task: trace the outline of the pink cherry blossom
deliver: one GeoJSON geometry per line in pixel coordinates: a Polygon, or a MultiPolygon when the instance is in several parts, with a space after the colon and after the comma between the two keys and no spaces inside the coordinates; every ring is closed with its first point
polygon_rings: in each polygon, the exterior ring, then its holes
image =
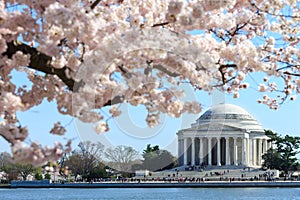
{"type": "Polygon", "coordinates": [[[66,131],[66,130],[63,126],[62,127],[60,122],[59,122],[58,122],[54,124],[54,126],[50,131],[51,134],[60,135],[64,135],[66,131]]]}
{"type": "Polygon", "coordinates": [[[99,122],[94,128],[95,131],[97,131],[95,132],[99,134],[104,132],[108,131],[108,126],[106,122],[99,122]]]}
{"type": "MultiPolygon", "coordinates": [[[[118,105],[122,103],[145,107],[148,112],[144,118],[150,128],[160,123],[159,115],[164,114],[179,118],[184,113],[198,114],[201,110],[201,102],[190,101],[185,98],[188,94],[179,87],[188,85],[195,90],[202,90],[209,93],[217,89],[233,94],[233,98],[238,98],[241,94],[240,90],[259,86],[257,90],[263,93],[261,99],[257,102],[275,110],[287,99],[294,100],[300,91],[300,72],[299,29],[296,25],[299,21],[300,12],[298,1],[263,0],[247,1],[239,0],[181,1],[177,0],[145,1],[130,0],[126,1],[105,0],[101,1],[54,0],[42,1],[6,0],[0,2],[0,134],[12,147],[13,156],[16,161],[31,162],[39,166],[48,160],[54,160],[70,149],[70,142],[65,146],[58,143],[52,147],[41,147],[36,141],[29,146],[22,143],[29,135],[26,125],[20,126],[17,112],[25,112],[47,100],[56,102],[58,113],[68,115],[87,123],[95,123],[95,132],[102,133],[109,130],[108,120],[121,114],[118,105]],[[26,75],[30,83],[17,85],[13,80],[14,70],[26,75]],[[259,73],[264,78],[256,81],[257,86],[249,85],[248,78],[250,73],[259,73]],[[102,116],[100,110],[108,106],[110,116],[102,116]]],[[[66,132],[64,125],[59,122],[53,122],[53,128],[48,131],[52,134],[62,135],[66,132]]]]}

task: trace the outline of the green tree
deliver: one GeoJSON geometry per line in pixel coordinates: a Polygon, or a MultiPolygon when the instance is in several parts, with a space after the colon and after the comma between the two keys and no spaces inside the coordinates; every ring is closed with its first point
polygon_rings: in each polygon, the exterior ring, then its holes
{"type": "Polygon", "coordinates": [[[18,176],[21,176],[23,180],[27,180],[28,175],[32,174],[35,170],[35,167],[31,164],[15,163],[12,158],[10,154],[6,153],[1,153],[1,170],[7,173],[9,180],[13,180],[17,179],[18,176]]]}
{"type": "Polygon", "coordinates": [[[278,151],[272,148],[271,148],[269,149],[268,149],[267,153],[265,153],[262,157],[264,161],[263,166],[264,167],[270,169],[281,169],[281,165],[282,161],[280,154],[278,151]]]}
{"type": "Polygon", "coordinates": [[[45,177],[43,178],[50,180],[51,179],[51,175],[49,173],[45,174],[45,177]]]}
{"type": "Polygon", "coordinates": [[[150,154],[159,150],[159,146],[157,145],[156,145],[152,147],[151,146],[150,144],[147,144],[147,146],[145,150],[143,151],[144,155],[149,153],[150,154]]]}
{"type": "Polygon", "coordinates": [[[36,172],[34,177],[35,177],[36,180],[43,180],[43,177],[41,173],[36,172]]]}
{"type": "Polygon", "coordinates": [[[34,172],[34,176],[35,180],[43,180],[42,172],[42,168],[40,167],[36,168],[35,168],[34,172]]]}
{"type": "Polygon", "coordinates": [[[263,155],[263,157],[264,161],[263,166],[271,169],[275,169],[282,170],[287,174],[296,170],[299,164],[297,161],[296,155],[299,153],[300,143],[300,137],[287,135],[283,136],[280,135],[270,130],[266,130],[265,133],[270,139],[269,142],[272,142],[272,146],[268,151],[267,153],[263,155]],[[273,146],[274,144],[275,148],[273,146]]]}
{"type": "Polygon", "coordinates": [[[143,152],[143,155],[142,155],[144,159],[142,164],[141,167],[152,171],[156,171],[168,169],[173,168],[175,165],[175,158],[169,151],[165,150],[160,150],[158,145],[156,145],[152,147],[151,146],[149,143],[146,148],[143,152]]]}
{"type": "Polygon", "coordinates": [[[108,176],[107,172],[106,171],[105,165],[103,163],[99,162],[99,164],[92,170],[91,175],[92,178],[107,178],[108,176]]]}
{"type": "Polygon", "coordinates": [[[6,178],[8,181],[9,183],[12,180],[16,180],[18,178],[18,174],[16,170],[12,167],[14,166],[10,164],[5,164],[7,165],[3,165],[1,169],[3,171],[6,173],[6,178]]]}

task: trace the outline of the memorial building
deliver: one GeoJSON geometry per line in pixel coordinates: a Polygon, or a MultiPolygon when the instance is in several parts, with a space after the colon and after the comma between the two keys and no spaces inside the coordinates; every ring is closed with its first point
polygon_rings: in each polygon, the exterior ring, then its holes
{"type": "Polygon", "coordinates": [[[230,104],[219,104],[212,107],[197,119],[195,123],[191,124],[190,128],[180,130],[177,132],[178,140],[178,165],[181,166],[232,166],[251,167],[260,167],[262,164],[262,156],[272,144],[267,140],[269,139],[265,134],[264,130],[257,120],[244,109],[238,106],[230,104]]]}

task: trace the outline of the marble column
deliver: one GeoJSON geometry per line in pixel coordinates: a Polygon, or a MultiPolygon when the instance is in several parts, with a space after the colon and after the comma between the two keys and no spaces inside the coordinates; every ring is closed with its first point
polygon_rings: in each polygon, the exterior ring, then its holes
{"type": "Polygon", "coordinates": [[[258,165],[261,165],[262,155],[262,140],[260,137],[258,140],[258,165]]]}
{"type": "Polygon", "coordinates": [[[183,165],[183,161],[181,165],[181,157],[182,159],[181,152],[181,139],[178,139],[178,152],[177,150],[178,156],[178,164],[179,166],[183,165]]]}
{"type": "Polygon", "coordinates": [[[181,163],[181,158],[180,160],[181,156],[181,139],[178,139],[178,164],[180,167],[181,163]]]}
{"type": "Polygon", "coordinates": [[[246,145],[246,138],[241,138],[242,140],[242,165],[246,165],[246,147],[245,149],[246,145]]]}
{"type": "Polygon", "coordinates": [[[220,138],[219,137],[215,139],[217,139],[217,166],[221,166],[221,151],[220,138]]]}
{"type": "Polygon", "coordinates": [[[230,162],[230,153],[229,149],[230,151],[229,144],[229,139],[231,138],[227,137],[229,138],[225,138],[226,142],[225,146],[226,144],[226,165],[231,165],[230,162]]]}
{"type": "Polygon", "coordinates": [[[212,164],[212,155],[211,140],[213,138],[208,137],[207,140],[208,138],[208,153],[207,151],[208,155],[208,165],[211,166],[212,164]]]}
{"type": "Polygon", "coordinates": [[[195,164],[195,138],[191,138],[191,146],[192,144],[191,148],[192,147],[191,151],[193,152],[191,152],[192,156],[191,161],[191,165],[194,166],[195,164]]]}
{"type": "Polygon", "coordinates": [[[249,145],[248,149],[249,147],[249,160],[248,164],[252,166],[253,166],[253,140],[249,138],[248,141],[249,145]]]}
{"type": "Polygon", "coordinates": [[[234,139],[234,145],[233,146],[234,150],[233,148],[234,152],[234,156],[233,154],[234,160],[233,159],[234,163],[233,164],[237,166],[238,165],[237,160],[238,160],[237,157],[237,138],[236,137],[232,138],[234,139]]]}
{"type": "Polygon", "coordinates": [[[257,166],[256,159],[257,161],[257,152],[256,154],[257,150],[256,139],[253,139],[252,142],[252,162],[253,166],[257,166]]]}
{"type": "Polygon", "coordinates": [[[187,146],[187,138],[182,139],[184,140],[183,150],[184,152],[184,165],[187,165],[187,149],[188,151],[187,146]]]}
{"type": "Polygon", "coordinates": [[[199,150],[199,158],[200,164],[199,162],[200,166],[203,162],[203,156],[204,158],[203,153],[203,149],[204,151],[203,144],[203,138],[200,137],[199,140],[200,140],[199,143],[200,143],[199,150]]]}
{"type": "Polygon", "coordinates": [[[246,141],[247,147],[246,146],[247,152],[247,156],[246,160],[248,167],[250,164],[250,159],[251,155],[250,148],[250,140],[251,139],[247,138],[247,143],[246,141]]]}

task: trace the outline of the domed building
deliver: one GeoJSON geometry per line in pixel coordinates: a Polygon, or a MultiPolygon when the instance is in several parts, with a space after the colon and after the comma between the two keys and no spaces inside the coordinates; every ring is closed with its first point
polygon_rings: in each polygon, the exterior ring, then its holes
{"type": "Polygon", "coordinates": [[[238,106],[230,104],[218,104],[209,109],[192,124],[190,128],[180,130],[177,132],[178,138],[178,165],[181,166],[213,166],[224,166],[222,165],[230,166],[230,165],[246,167],[260,167],[262,163],[262,156],[272,144],[267,142],[269,138],[265,135],[264,130],[257,120],[250,115],[246,110],[238,106]]]}

